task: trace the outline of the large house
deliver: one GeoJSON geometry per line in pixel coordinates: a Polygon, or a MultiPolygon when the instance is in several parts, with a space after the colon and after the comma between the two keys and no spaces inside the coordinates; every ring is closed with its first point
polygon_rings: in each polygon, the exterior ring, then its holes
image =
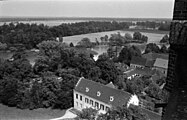
{"type": "Polygon", "coordinates": [[[111,86],[113,86],[110,82],[108,85],[104,85],[84,78],[80,78],[80,79],[75,87],[74,92],[74,108],[78,110],[82,110],[83,108],[87,108],[91,107],[95,109],[99,110],[99,112],[104,113],[110,108],[113,107],[122,106],[128,103],[131,103],[135,105],[139,105],[139,100],[134,100],[136,101],[131,100],[132,95],[130,93],[116,89],[114,89],[116,88],[111,86]],[[129,101],[130,100],[132,101],[129,101]]]}
{"type": "Polygon", "coordinates": [[[154,64],[154,69],[161,71],[165,76],[167,76],[168,62],[168,60],[159,58],[157,58],[154,64]]]}
{"type": "MultiPolygon", "coordinates": [[[[115,108],[120,106],[127,105],[127,107],[131,105],[139,105],[139,100],[137,96],[121,90],[115,88],[115,86],[111,83],[105,85],[89,80],[86,79],[82,77],[83,78],[80,78],[75,87],[74,92],[74,109],[81,111],[82,109],[87,108],[93,108],[99,110],[99,113],[106,113],[111,107],[115,108]]],[[[147,114],[150,119],[151,120],[160,120],[161,118],[162,117],[158,114],[146,109],[142,108],[142,111],[146,114],[147,114]]]]}

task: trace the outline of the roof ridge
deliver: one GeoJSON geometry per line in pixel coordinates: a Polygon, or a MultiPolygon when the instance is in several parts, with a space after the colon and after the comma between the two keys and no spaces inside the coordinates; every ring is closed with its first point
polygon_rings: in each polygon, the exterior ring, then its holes
{"type": "Polygon", "coordinates": [[[84,79],[84,77],[80,77],[76,85],[74,86],[77,87],[82,79],[84,79]]]}

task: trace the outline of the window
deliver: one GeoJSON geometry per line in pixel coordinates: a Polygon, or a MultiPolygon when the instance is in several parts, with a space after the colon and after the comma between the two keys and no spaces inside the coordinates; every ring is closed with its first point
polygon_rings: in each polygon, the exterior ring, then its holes
{"type": "Polygon", "coordinates": [[[90,103],[93,107],[93,100],[90,100],[90,103]]]}
{"type": "Polygon", "coordinates": [[[82,102],[82,96],[80,94],[80,99],[82,102]]]}
{"type": "Polygon", "coordinates": [[[109,111],[110,108],[106,106],[106,111],[109,111]]]}
{"type": "Polygon", "coordinates": [[[95,106],[97,110],[99,107],[99,103],[97,102],[95,102],[95,106]]]}
{"type": "Polygon", "coordinates": [[[87,98],[85,98],[85,102],[88,103],[89,103],[89,99],[87,98]]]}
{"type": "Polygon", "coordinates": [[[97,93],[97,96],[100,96],[101,94],[99,90],[97,93]]]}
{"type": "Polygon", "coordinates": [[[80,104],[81,109],[82,108],[82,104],[80,104]]]}
{"type": "Polygon", "coordinates": [[[89,92],[89,88],[87,86],[86,88],[86,92],[89,92]]]}
{"type": "Polygon", "coordinates": [[[76,102],[76,103],[78,107],[78,102],[76,102]]]}
{"type": "Polygon", "coordinates": [[[115,99],[114,98],[113,96],[110,96],[110,100],[111,102],[115,99]]]}
{"type": "Polygon", "coordinates": [[[78,94],[76,94],[76,99],[78,99],[78,94]]]}
{"type": "Polygon", "coordinates": [[[104,105],[100,104],[100,109],[103,110],[104,110],[104,105]]]}

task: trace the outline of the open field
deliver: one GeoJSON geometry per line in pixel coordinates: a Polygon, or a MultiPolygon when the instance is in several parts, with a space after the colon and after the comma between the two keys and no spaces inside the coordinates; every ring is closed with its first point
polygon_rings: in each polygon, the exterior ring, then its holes
{"type": "Polygon", "coordinates": [[[59,110],[47,109],[39,108],[41,109],[31,110],[26,109],[24,110],[18,109],[14,107],[8,107],[4,105],[0,104],[0,120],[48,120],[54,118],[60,117],[64,115],[65,111],[66,110],[59,110]]]}
{"type": "Polygon", "coordinates": [[[100,37],[102,37],[106,35],[108,35],[110,38],[111,34],[118,33],[118,32],[123,36],[126,34],[124,33],[128,33],[132,35],[133,35],[134,31],[139,31],[144,35],[148,36],[148,43],[154,43],[158,44],[159,42],[165,34],[169,33],[165,31],[161,33],[152,31],[153,30],[140,31],[142,30],[114,30],[116,31],[111,31],[103,32],[93,33],[78,35],[63,37],[64,42],[68,43],[68,44],[72,42],[75,45],[83,38],[87,37],[88,38],[93,42],[95,42],[96,38],[99,42],[100,41],[100,37]]]}

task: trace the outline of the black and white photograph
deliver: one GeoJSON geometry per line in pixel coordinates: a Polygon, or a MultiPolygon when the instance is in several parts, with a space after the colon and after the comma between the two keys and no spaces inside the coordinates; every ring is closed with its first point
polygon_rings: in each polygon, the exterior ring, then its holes
{"type": "Polygon", "coordinates": [[[0,0],[0,120],[187,120],[187,0],[0,0]]]}

